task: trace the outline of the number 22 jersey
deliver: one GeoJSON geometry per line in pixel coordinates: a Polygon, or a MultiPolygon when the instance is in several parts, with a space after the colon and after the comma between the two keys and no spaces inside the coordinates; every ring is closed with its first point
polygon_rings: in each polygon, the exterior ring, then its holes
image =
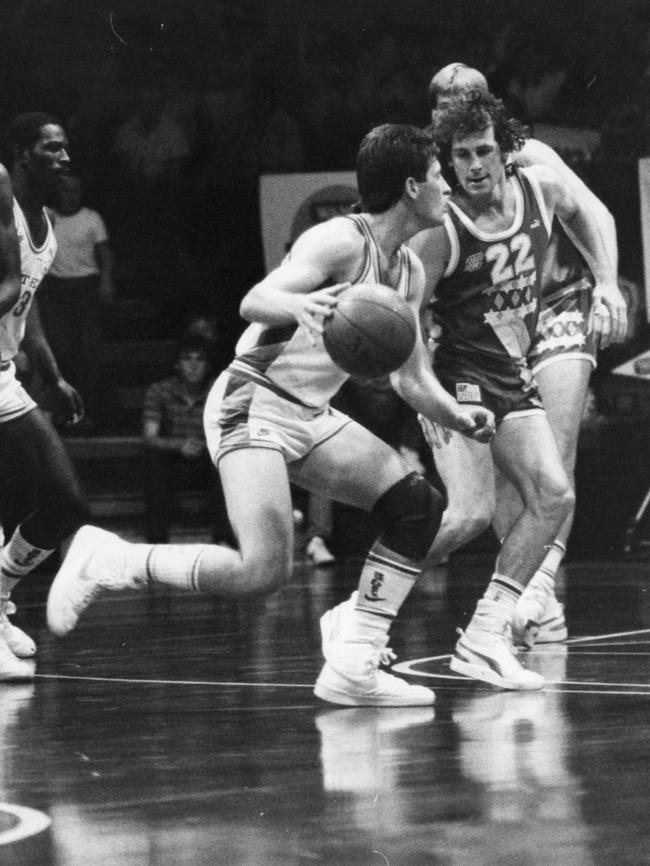
{"type": "Polygon", "coordinates": [[[507,176],[515,196],[515,215],[508,229],[491,232],[479,228],[451,197],[445,225],[451,248],[450,262],[436,288],[432,306],[433,318],[439,329],[434,358],[434,367],[451,371],[460,365],[498,372],[508,378],[508,370],[521,385],[522,371],[534,335],[540,308],[542,265],[551,230],[551,217],[547,210],[536,178],[525,169],[518,168],[507,176]]]}

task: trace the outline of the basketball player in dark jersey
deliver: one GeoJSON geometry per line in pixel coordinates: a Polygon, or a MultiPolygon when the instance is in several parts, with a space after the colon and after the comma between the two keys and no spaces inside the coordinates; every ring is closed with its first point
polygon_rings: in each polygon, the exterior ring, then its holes
{"type": "Polygon", "coordinates": [[[442,229],[429,230],[413,239],[412,245],[424,262],[434,318],[440,330],[433,356],[434,371],[459,403],[488,406],[496,415],[498,427],[490,449],[477,450],[451,433],[429,429],[432,440],[438,432],[441,447],[435,451],[437,467],[445,483],[449,482],[449,504],[432,550],[434,561],[489,524],[495,512],[495,465],[518,491],[524,507],[504,535],[493,578],[465,634],[460,638],[451,664],[454,670],[508,688],[539,688],[541,679],[514,660],[508,636],[516,604],[573,507],[574,496],[527,359],[535,334],[540,307],[542,260],[556,215],[589,258],[599,242],[580,212],[576,198],[555,172],[543,167],[507,168],[508,157],[526,139],[522,126],[508,118],[502,103],[487,92],[474,90],[451,99],[447,107],[435,116],[434,131],[443,158],[449,158],[458,180],[449,202],[450,213],[442,229]],[[457,487],[463,487],[471,519],[458,513],[457,487]]]}
{"type": "MultiPolygon", "coordinates": [[[[596,282],[583,256],[567,235],[557,218],[553,220],[551,236],[542,267],[542,300],[536,332],[527,357],[559,448],[565,469],[573,486],[579,431],[587,398],[590,375],[596,364],[597,349],[624,339],[627,329],[626,304],[617,284],[617,243],[614,219],[606,207],[549,146],[533,138],[528,138],[512,158],[520,166],[545,165],[555,170],[573,192],[586,219],[590,220],[601,240],[597,251],[604,277],[596,282]]],[[[542,564],[517,605],[514,620],[516,641],[526,646],[565,640],[568,634],[563,608],[555,594],[555,578],[564,555],[573,520],[573,509],[550,547],[542,564]]],[[[462,63],[451,63],[437,72],[429,85],[429,98],[433,114],[443,108],[450,98],[466,89],[488,90],[488,84],[481,72],[462,63]]],[[[500,539],[520,514],[521,502],[514,488],[497,473],[497,503],[494,526],[500,539]]],[[[466,488],[461,484],[455,495],[463,497],[466,488]]]]}
{"type": "MultiPolygon", "coordinates": [[[[336,304],[338,290],[353,282],[386,283],[402,295],[417,315],[423,299],[424,268],[404,242],[426,226],[440,225],[445,215],[445,190],[431,135],[413,127],[390,124],[373,129],[361,143],[357,168],[358,186],[364,207],[361,214],[337,217],[308,229],[295,243],[285,261],[245,295],[240,310],[251,324],[240,339],[234,360],[217,380],[206,402],[205,423],[208,448],[221,476],[230,521],[238,541],[239,550],[213,545],[133,545],[91,526],[79,530],[50,589],[47,622],[57,635],[68,633],[101,589],[143,588],[151,580],[197,592],[236,595],[270,592],[280,586],[292,572],[293,526],[290,482],[374,513],[384,528],[362,568],[358,592],[321,619],[325,663],[314,690],[318,697],[339,705],[431,705],[434,693],[378,669],[387,657],[388,629],[414,583],[442,516],[441,496],[418,473],[410,471],[397,452],[365,428],[330,407],[329,401],[347,377],[324,350],[321,321],[336,304]]],[[[493,436],[493,415],[489,409],[458,405],[433,376],[424,344],[419,337],[409,359],[392,377],[393,386],[416,410],[482,443],[493,436]]]]}

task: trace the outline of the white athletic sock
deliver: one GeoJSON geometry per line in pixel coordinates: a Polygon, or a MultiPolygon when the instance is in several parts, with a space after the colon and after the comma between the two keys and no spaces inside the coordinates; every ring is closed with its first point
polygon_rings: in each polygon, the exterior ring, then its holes
{"type": "Polygon", "coordinates": [[[495,572],[492,576],[484,594],[482,598],[477,606],[477,613],[481,613],[481,600],[490,601],[490,608],[497,611],[509,621],[517,603],[522,594],[524,589],[521,584],[505,575],[495,572]]]}
{"type": "Polygon", "coordinates": [[[560,565],[565,555],[566,551],[564,544],[556,539],[549,547],[546,555],[542,563],[528,585],[529,587],[543,590],[546,594],[555,595],[555,578],[560,565]]]}
{"type": "Polygon", "coordinates": [[[377,542],[370,551],[362,568],[359,583],[354,615],[350,624],[356,636],[375,637],[379,633],[387,633],[401,606],[411,590],[422,569],[407,561],[377,542]]]}
{"type": "Polygon", "coordinates": [[[20,579],[29,573],[48,557],[52,554],[53,550],[47,550],[36,547],[28,542],[22,535],[19,526],[14,532],[10,540],[0,552],[0,595],[8,596],[20,579]]]}
{"type": "Polygon", "coordinates": [[[194,593],[201,593],[198,583],[199,566],[202,558],[209,546],[204,544],[163,544],[157,545],[138,543],[127,544],[125,565],[126,573],[135,585],[141,586],[147,582],[160,583],[175,586],[194,593]]]}

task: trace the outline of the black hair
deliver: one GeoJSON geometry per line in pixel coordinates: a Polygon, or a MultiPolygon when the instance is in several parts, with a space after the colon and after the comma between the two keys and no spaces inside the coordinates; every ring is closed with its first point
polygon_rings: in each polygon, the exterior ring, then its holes
{"type": "Polygon", "coordinates": [[[519,151],[529,136],[527,128],[517,120],[509,116],[503,101],[486,91],[474,89],[462,92],[452,97],[447,105],[434,113],[432,123],[433,135],[445,158],[449,158],[453,140],[481,132],[491,125],[494,130],[494,136],[504,157],[508,154],[519,151]]]}
{"type": "Polygon", "coordinates": [[[43,127],[47,125],[55,125],[62,126],[59,120],[52,114],[40,111],[32,111],[17,116],[5,131],[3,146],[3,158],[8,165],[12,167],[17,150],[32,148],[40,138],[43,127]]]}
{"type": "Polygon", "coordinates": [[[410,176],[420,182],[424,181],[433,158],[437,156],[438,151],[431,133],[412,125],[394,124],[384,124],[374,128],[362,139],[357,158],[357,184],[363,207],[368,213],[382,213],[399,201],[404,191],[404,183],[410,176]]]}
{"type": "Polygon", "coordinates": [[[202,335],[189,333],[183,336],[179,341],[177,345],[176,356],[176,362],[180,361],[181,355],[192,352],[200,352],[204,353],[208,362],[211,363],[212,359],[212,343],[208,338],[202,335]]]}

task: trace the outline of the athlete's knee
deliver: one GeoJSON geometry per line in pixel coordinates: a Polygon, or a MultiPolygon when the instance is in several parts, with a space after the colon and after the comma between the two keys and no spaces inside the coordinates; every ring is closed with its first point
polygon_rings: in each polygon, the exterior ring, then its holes
{"type": "Polygon", "coordinates": [[[391,487],[377,500],[372,513],[381,521],[382,529],[379,541],[389,549],[409,559],[418,560],[423,559],[428,551],[440,526],[444,505],[444,497],[417,472],[412,472],[391,487]]]}
{"type": "Polygon", "coordinates": [[[495,514],[495,507],[493,498],[478,498],[471,502],[455,503],[452,499],[444,514],[443,518],[445,533],[451,535],[460,544],[470,541],[489,529],[493,522],[495,514]]]}
{"type": "Polygon", "coordinates": [[[534,506],[544,517],[553,518],[565,518],[571,513],[575,505],[575,493],[567,476],[563,473],[556,473],[539,477],[534,485],[534,506]]]}
{"type": "Polygon", "coordinates": [[[282,588],[287,581],[291,573],[293,564],[293,558],[290,551],[277,549],[250,553],[242,555],[242,579],[238,588],[240,595],[261,596],[269,595],[282,588]]]}

